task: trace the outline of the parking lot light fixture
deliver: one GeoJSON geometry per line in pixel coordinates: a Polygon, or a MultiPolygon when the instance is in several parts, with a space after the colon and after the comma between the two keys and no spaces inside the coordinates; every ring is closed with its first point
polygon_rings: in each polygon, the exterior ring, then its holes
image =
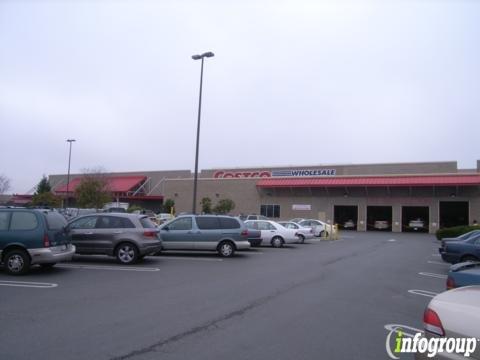
{"type": "Polygon", "coordinates": [[[69,196],[69,191],[70,173],[71,159],[72,143],[76,141],[75,139],[68,139],[65,141],[69,143],[69,157],[68,164],[67,181],[66,194],[66,198],[64,204],[64,208],[68,208],[69,196]]]}
{"type": "Polygon", "coordinates": [[[198,118],[197,123],[196,146],[195,161],[194,180],[193,195],[192,214],[196,213],[197,184],[198,182],[198,164],[199,148],[200,126],[201,112],[202,96],[203,76],[204,58],[213,57],[215,55],[211,52],[206,52],[200,55],[198,54],[192,56],[192,60],[201,60],[201,65],[200,84],[199,95],[198,118]]]}

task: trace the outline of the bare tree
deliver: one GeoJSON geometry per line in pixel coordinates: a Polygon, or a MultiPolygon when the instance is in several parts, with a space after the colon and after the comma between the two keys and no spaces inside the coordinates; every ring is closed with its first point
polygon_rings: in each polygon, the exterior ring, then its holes
{"type": "Polygon", "coordinates": [[[6,175],[0,174],[0,194],[4,194],[6,192],[11,188],[10,183],[10,179],[5,176],[6,175]]]}

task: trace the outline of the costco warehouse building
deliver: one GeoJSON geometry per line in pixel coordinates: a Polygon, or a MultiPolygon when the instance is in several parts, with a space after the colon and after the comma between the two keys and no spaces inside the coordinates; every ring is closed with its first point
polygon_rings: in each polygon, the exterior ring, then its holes
{"type": "MultiPolygon", "coordinates": [[[[408,221],[420,219],[425,223],[425,231],[433,233],[440,227],[471,224],[480,219],[480,160],[475,169],[458,169],[456,162],[403,163],[395,164],[335,165],[202,170],[199,174],[198,182],[197,209],[201,209],[200,198],[209,197],[214,205],[219,199],[230,198],[236,203],[234,214],[261,214],[273,219],[315,218],[331,223],[342,224],[348,220],[353,220],[357,231],[373,230],[375,221],[387,221],[392,232],[409,231],[408,221]]],[[[161,171],[112,173],[105,174],[112,196],[120,201],[138,205],[158,211],[165,199],[174,199],[176,213],[192,211],[193,175],[189,170],[161,171]]],[[[67,195],[67,175],[49,175],[49,180],[55,192],[63,196],[67,195]]],[[[70,177],[69,191],[71,202],[75,202],[73,192],[83,175],[73,173],[70,177]]]]}

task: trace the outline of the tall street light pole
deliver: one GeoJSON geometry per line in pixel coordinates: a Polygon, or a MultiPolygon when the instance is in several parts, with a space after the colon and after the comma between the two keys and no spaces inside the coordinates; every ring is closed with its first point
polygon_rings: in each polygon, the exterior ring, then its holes
{"type": "Polygon", "coordinates": [[[75,139],[68,139],[66,140],[69,144],[69,153],[68,168],[67,179],[67,183],[66,194],[67,192],[66,200],[64,203],[64,207],[66,208],[68,207],[69,197],[69,190],[70,174],[71,156],[72,147],[72,143],[76,141],[75,139]]]}
{"type": "Polygon", "coordinates": [[[195,214],[196,212],[197,182],[198,182],[198,166],[199,148],[200,126],[201,113],[202,95],[203,76],[204,58],[207,57],[212,57],[215,55],[211,52],[207,52],[200,55],[193,55],[192,58],[194,60],[201,60],[200,88],[199,93],[198,119],[197,124],[196,147],[195,164],[194,181],[193,196],[192,213],[195,214]]]}

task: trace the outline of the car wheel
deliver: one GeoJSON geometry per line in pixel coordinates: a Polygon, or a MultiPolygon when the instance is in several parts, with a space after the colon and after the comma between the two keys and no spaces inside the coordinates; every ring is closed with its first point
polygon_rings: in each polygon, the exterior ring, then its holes
{"type": "Polygon", "coordinates": [[[305,242],[305,236],[301,234],[298,234],[298,236],[300,243],[304,244],[303,243],[305,242]]]}
{"type": "Polygon", "coordinates": [[[23,250],[12,250],[7,253],[4,258],[4,265],[7,273],[13,275],[20,275],[24,274],[29,270],[31,261],[29,256],[27,252],[23,250]]]}
{"type": "Polygon", "coordinates": [[[272,247],[277,248],[283,247],[284,243],[284,241],[281,237],[277,236],[276,236],[272,238],[271,243],[272,247]]]}
{"type": "Polygon", "coordinates": [[[231,257],[234,255],[235,251],[235,247],[233,243],[229,241],[225,241],[221,243],[220,243],[217,250],[220,256],[225,257],[231,257]]]}
{"type": "Polygon", "coordinates": [[[476,262],[480,260],[474,256],[470,255],[466,255],[461,258],[461,262],[469,262],[467,261],[476,262]]]}
{"type": "Polygon", "coordinates": [[[54,267],[57,264],[55,263],[43,263],[39,265],[42,266],[40,267],[47,269],[54,267]]]}
{"type": "Polygon", "coordinates": [[[121,243],[121,244],[117,246],[115,254],[118,261],[123,264],[131,264],[135,263],[138,259],[138,250],[136,246],[130,243],[121,243]]]}

